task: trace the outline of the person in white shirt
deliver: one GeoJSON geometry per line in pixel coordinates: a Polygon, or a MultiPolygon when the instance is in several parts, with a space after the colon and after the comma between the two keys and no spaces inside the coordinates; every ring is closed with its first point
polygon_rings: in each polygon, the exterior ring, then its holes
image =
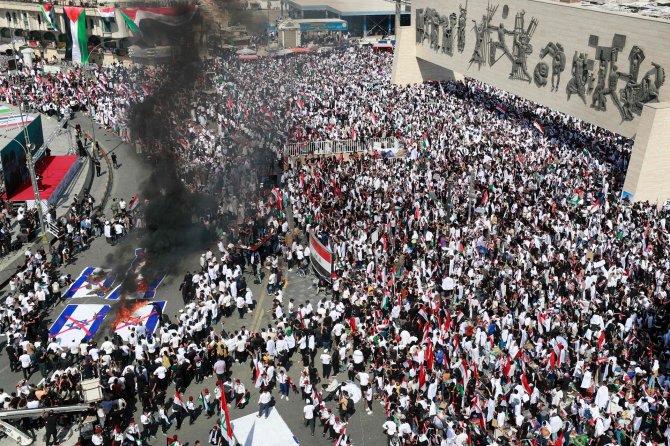
{"type": "Polygon", "coordinates": [[[310,426],[311,436],[314,436],[315,426],[315,422],[316,420],[314,415],[315,407],[312,403],[310,399],[307,399],[305,405],[303,409],[304,418],[304,422],[305,426],[310,426]]]}
{"type": "Polygon", "coordinates": [[[261,392],[259,396],[259,410],[256,418],[261,418],[262,415],[267,419],[271,410],[271,404],[272,396],[267,387],[264,387],[261,392]]]}
{"type": "Polygon", "coordinates": [[[397,432],[397,427],[395,422],[392,417],[388,416],[387,421],[383,423],[382,427],[384,431],[387,435],[387,441],[390,446],[391,443],[392,438],[394,438],[397,432]]]}

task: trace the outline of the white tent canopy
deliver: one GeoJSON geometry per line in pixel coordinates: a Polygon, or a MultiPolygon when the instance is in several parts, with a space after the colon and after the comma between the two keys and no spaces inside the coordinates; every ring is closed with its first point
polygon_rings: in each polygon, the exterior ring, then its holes
{"type": "Polygon", "coordinates": [[[244,48],[239,50],[235,53],[238,55],[254,55],[257,53],[253,50],[248,48],[244,48]]]}
{"type": "Polygon", "coordinates": [[[246,416],[231,421],[233,431],[236,441],[242,446],[293,446],[301,444],[274,407],[272,409],[268,418],[257,418],[255,412],[246,416]]]}

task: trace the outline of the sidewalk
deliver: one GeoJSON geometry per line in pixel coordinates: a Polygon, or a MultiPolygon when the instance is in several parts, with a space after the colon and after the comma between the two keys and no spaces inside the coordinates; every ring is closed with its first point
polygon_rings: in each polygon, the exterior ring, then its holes
{"type": "MultiPolygon", "coordinates": [[[[89,157],[85,161],[76,177],[57,204],[57,216],[61,217],[69,211],[73,198],[84,193],[87,186],[88,176],[92,174],[92,180],[89,192],[95,200],[96,206],[106,205],[109,200],[105,199],[113,189],[112,185],[114,174],[111,170],[111,161],[102,160],[101,176],[95,178],[94,167],[89,157]]],[[[36,239],[31,242],[24,244],[17,250],[5,256],[0,258],[0,286],[4,285],[24,263],[24,252],[29,249],[34,252],[44,245],[39,235],[36,239]]],[[[107,150],[114,149],[123,142],[115,135],[106,132],[102,129],[96,128],[96,135],[99,139],[101,146],[107,150]]],[[[87,116],[79,113],[77,117],[69,123],[74,126],[79,123],[85,132],[91,134],[91,123],[87,116]]],[[[120,182],[133,183],[134,178],[120,174],[120,182]]],[[[47,234],[49,241],[53,238],[52,234],[47,234]]]]}

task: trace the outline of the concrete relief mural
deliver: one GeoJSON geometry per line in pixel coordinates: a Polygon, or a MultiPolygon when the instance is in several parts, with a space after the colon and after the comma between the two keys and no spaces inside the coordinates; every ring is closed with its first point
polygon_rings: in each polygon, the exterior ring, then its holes
{"type": "MultiPolygon", "coordinates": [[[[578,96],[586,107],[598,112],[608,112],[615,108],[623,121],[629,121],[641,114],[644,103],[659,100],[659,91],[665,83],[665,71],[660,64],[650,61],[640,45],[632,45],[625,60],[624,56],[628,38],[623,34],[614,34],[610,45],[602,45],[598,35],[590,35],[582,48],[566,48],[561,41],[549,41],[536,53],[531,75],[528,67],[529,59],[534,53],[532,40],[541,22],[535,17],[528,17],[524,9],[515,11],[505,3],[498,18],[499,5],[489,3],[478,6],[483,13],[478,20],[471,19],[472,27],[467,31],[468,3],[458,5],[458,11],[446,11],[447,15],[440,15],[440,11],[430,8],[417,9],[415,23],[417,44],[429,48],[435,52],[453,57],[456,51],[464,53],[466,45],[466,34],[470,33],[475,39],[469,44],[472,51],[468,60],[469,67],[476,66],[477,70],[488,67],[495,69],[506,66],[505,59],[511,65],[507,79],[534,83],[537,88],[545,89],[550,84],[552,93],[559,92],[562,75],[567,67],[567,51],[573,52],[568,79],[565,85],[566,99],[569,103],[573,95],[578,96]],[[644,72],[642,65],[646,61],[652,66],[644,72]]],[[[540,37],[547,38],[548,30],[543,30],[540,37]]]]}
{"type": "Polygon", "coordinates": [[[443,53],[453,56],[454,40],[454,32],[456,28],[457,19],[457,15],[453,13],[447,18],[445,17],[443,21],[443,28],[442,49],[443,53]]]}
{"type": "Polygon", "coordinates": [[[459,53],[463,53],[465,46],[465,34],[467,22],[467,2],[465,7],[459,6],[458,31],[457,40],[459,53]]]}
{"type": "MultiPolygon", "coordinates": [[[[551,74],[551,92],[557,92],[560,84],[560,75],[565,70],[566,64],[566,58],[563,46],[559,43],[549,42],[546,47],[539,52],[540,59],[544,59],[547,55],[551,56],[552,61],[551,74]]],[[[545,63],[543,62],[539,62],[538,65],[545,63]]]]}

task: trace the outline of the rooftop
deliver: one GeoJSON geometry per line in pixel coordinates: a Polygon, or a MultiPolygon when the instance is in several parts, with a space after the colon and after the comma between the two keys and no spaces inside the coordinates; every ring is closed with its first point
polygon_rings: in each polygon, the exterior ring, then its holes
{"type": "MultiPolygon", "coordinates": [[[[288,4],[292,7],[304,11],[319,11],[326,10],[330,12],[341,16],[372,15],[390,15],[395,14],[395,2],[388,0],[367,0],[363,1],[359,0],[288,0],[288,4]]],[[[408,7],[403,6],[403,13],[409,13],[408,7]]]]}
{"type": "Polygon", "coordinates": [[[663,19],[670,20],[670,2],[649,1],[605,0],[582,0],[582,7],[593,9],[597,9],[616,12],[637,14],[647,16],[663,19]]]}

